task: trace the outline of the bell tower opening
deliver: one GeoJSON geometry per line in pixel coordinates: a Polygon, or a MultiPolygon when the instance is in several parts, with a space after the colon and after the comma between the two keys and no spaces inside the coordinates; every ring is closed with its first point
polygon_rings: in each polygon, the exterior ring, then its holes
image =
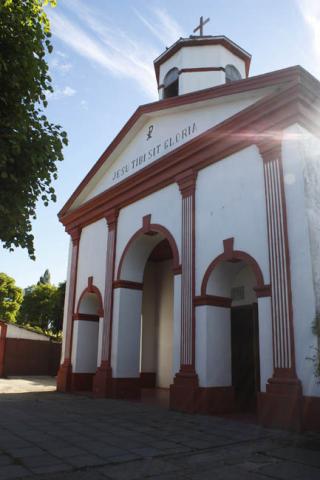
{"type": "Polygon", "coordinates": [[[166,75],[164,79],[163,86],[164,84],[163,99],[176,96],[179,94],[179,72],[177,68],[172,68],[166,75]]]}

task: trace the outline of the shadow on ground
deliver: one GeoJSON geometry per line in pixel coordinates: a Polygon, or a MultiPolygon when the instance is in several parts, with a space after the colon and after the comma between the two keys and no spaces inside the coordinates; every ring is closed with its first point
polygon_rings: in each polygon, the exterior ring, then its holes
{"type": "Polygon", "coordinates": [[[204,480],[208,479],[239,480],[287,479],[320,480],[320,435],[308,433],[301,435],[267,429],[229,419],[210,416],[181,414],[155,406],[116,400],[99,399],[61,394],[54,392],[30,392],[0,395],[0,479],[83,480],[124,479],[129,480],[150,478],[156,480],[204,480]]]}

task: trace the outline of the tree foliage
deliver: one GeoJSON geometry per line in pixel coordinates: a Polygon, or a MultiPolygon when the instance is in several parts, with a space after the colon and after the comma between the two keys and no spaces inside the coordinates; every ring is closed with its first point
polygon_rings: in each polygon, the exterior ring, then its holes
{"type": "Polygon", "coordinates": [[[14,322],[16,318],[17,313],[19,310],[23,297],[22,289],[15,285],[15,280],[4,273],[0,273],[0,320],[2,320],[14,322]]]}
{"type": "Polygon", "coordinates": [[[67,136],[60,126],[49,122],[44,112],[47,105],[47,94],[53,91],[45,55],[53,50],[50,39],[49,21],[44,11],[44,6],[49,3],[54,6],[55,0],[0,0],[0,171],[0,238],[5,248],[11,249],[18,246],[27,249],[30,257],[34,259],[34,250],[31,220],[36,218],[36,202],[40,198],[46,206],[50,200],[56,201],[52,180],[57,178],[57,169],[56,162],[63,159],[62,150],[63,144],[67,145],[67,136]]]}
{"type": "Polygon", "coordinates": [[[19,324],[29,325],[34,327],[38,327],[44,331],[50,330],[57,334],[62,328],[63,312],[65,288],[65,283],[60,283],[58,287],[48,283],[39,283],[26,289],[17,320],[19,324]]]}

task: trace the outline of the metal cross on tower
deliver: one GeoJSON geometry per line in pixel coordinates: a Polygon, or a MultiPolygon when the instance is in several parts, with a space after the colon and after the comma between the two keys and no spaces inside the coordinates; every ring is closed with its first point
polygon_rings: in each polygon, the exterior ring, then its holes
{"type": "Polygon", "coordinates": [[[199,29],[199,36],[203,36],[203,26],[210,21],[210,18],[208,18],[205,20],[203,20],[203,16],[201,16],[200,19],[200,23],[193,31],[193,33],[196,33],[199,29]]]}

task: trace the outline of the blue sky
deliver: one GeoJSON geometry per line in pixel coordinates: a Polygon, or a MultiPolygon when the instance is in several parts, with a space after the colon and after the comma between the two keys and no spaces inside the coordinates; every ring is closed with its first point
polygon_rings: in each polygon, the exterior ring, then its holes
{"type": "Polygon", "coordinates": [[[320,0],[197,0],[134,0],[58,0],[58,7],[49,10],[53,35],[52,40],[54,51],[48,58],[50,72],[54,82],[55,92],[49,100],[47,114],[50,120],[60,124],[68,132],[69,145],[64,151],[64,160],[59,166],[59,178],[55,183],[58,201],[46,208],[39,203],[37,211],[37,219],[33,224],[37,261],[31,261],[25,250],[17,249],[12,253],[0,248],[0,270],[15,278],[18,285],[24,287],[36,283],[46,268],[50,270],[53,283],[65,280],[68,245],[68,237],[57,218],[57,213],[94,163],[138,106],[157,99],[156,83],[153,68],[153,60],[181,36],[189,36],[202,15],[212,20],[205,27],[205,34],[226,35],[252,54],[251,76],[299,64],[320,79],[320,0]]]}

